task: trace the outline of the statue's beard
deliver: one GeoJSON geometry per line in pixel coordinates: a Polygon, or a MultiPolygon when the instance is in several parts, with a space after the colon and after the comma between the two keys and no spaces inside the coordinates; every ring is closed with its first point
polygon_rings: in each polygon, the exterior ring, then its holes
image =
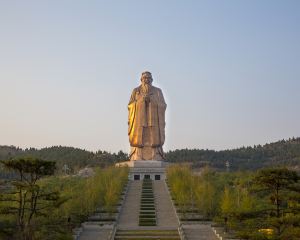
{"type": "Polygon", "coordinates": [[[149,83],[142,83],[142,92],[147,95],[147,93],[148,95],[151,87],[151,84],[149,83]]]}

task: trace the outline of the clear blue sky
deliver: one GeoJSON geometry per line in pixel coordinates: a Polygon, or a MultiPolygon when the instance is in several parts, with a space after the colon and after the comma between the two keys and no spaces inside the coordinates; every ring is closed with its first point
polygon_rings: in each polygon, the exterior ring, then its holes
{"type": "Polygon", "coordinates": [[[168,105],[165,149],[188,148],[199,148],[222,149],[258,144],[300,135],[300,1],[162,1],[158,0],[148,1],[57,1],[12,1],[0,2],[0,145],[14,145],[22,147],[42,147],[56,145],[65,145],[93,150],[128,151],[129,147],[127,135],[127,105],[132,89],[138,85],[141,72],[147,70],[152,72],[155,85],[162,88],[168,105]]]}

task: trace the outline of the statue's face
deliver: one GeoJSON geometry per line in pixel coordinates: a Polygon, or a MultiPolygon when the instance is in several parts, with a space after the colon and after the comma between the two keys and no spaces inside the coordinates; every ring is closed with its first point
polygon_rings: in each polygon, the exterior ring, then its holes
{"type": "Polygon", "coordinates": [[[143,84],[152,84],[152,76],[150,74],[146,74],[144,75],[143,75],[141,80],[143,84]]]}

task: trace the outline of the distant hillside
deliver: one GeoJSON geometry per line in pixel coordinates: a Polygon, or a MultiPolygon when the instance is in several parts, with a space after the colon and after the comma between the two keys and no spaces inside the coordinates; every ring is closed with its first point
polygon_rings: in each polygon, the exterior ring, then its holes
{"type": "Polygon", "coordinates": [[[117,154],[104,151],[99,151],[95,153],[77,148],[60,146],[56,146],[39,149],[31,148],[27,149],[23,149],[12,146],[0,146],[0,160],[3,160],[11,158],[26,156],[30,156],[37,157],[42,159],[56,162],[57,170],[58,172],[62,172],[65,165],[69,168],[70,172],[74,172],[88,165],[91,166],[99,166],[103,167],[117,163],[115,162],[125,161],[128,159],[128,155],[120,150],[117,154]]]}
{"type": "Polygon", "coordinates": [[[300,171],[300,138],[293,138],[291,139],[285,140],[263,145],[257,145],[253,147],[244,147],[236,149],[219,151],[209,150],[189,149],[185,149],[170,151],[166,154],[169,161],[174,162],[188,162],[192,163],[194,167],[200,167],[198,166],[208,165],[218,169],[226,170],[226,162],[228,161],[230,170],[253,170],[264,167],[283,165],[292,167],[300,171]]]}
{"type": "MultiPolygon", "coordinates": [[[[194,149],[183,149],[166,152],[167,161],[180,163],[183,162],[190,162],[195,167],[199,167],[207,165],[217,169],[225,170],[228,161],[230,170],[253,170],[264,167],[280,165],[290,166],[296,169],[300,170],[300,138],[291,138],[293,139],[283,140],[268,144],[251,147],[244,147],[236,149],[219,151],[194,149]]],[[[104,151],[99,151],[95,153],[77,148],[60,146],[55,146],[46,148],[38,149],[33,148],[25,149],[18,148],[14,146],[0,146],[0,160],[23,156],[32,156],[41,158],[45,160],[55,161],[57,164],[57,169],[58,173],[63,171],[65,164],[69,167],[71,172],[73,172],[88,165],[91,166],[100,166],[102,167],[115,164],[117,162],[128,160],[128,154],[121,151],[117,153],[111,153],[104,151]]]]}

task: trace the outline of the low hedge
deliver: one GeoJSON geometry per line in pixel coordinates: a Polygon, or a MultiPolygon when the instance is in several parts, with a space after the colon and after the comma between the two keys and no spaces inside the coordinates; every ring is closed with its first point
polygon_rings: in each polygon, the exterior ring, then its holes
{"type": "Polygon", "coordinates": [[[156,221],[156,216],[155,215],[151,215],[147,216],[148,215],[144,216],[146,215],[140,215],[139,217],[139,221],[147,221],[145,222],[150,221],[156,221]],[[142,216],[144,217],[141,217],[142,216]]]}
{"type": "Polygon", "coordinates": [[[156,226],[156,221],[140,221],[139,224],[139,226],[156,226]]]}
{"type": "Polygon", "coordinates": [[[140,209],[141,211],[146,210],[151,210],[155,211],[155,210],[154,206],[153,208],[149,208],[141,207],[140,209]]]}
{"type": "Polygon", "coordinates": [[[140,207],[139,218],[139,226],[156,226],[156,216],[154,200],[154,195],[152,181],[151,179],[147,180],[144,179],[143,182],[142,187],[142,191],[140,203],[141,203],[140,207]]]}
{"type": "Polygon", "coordinates": [[[141,199],[141,203],[154,203],[154,199],[141,199]]]}
{"type": "Polygon", "coordinates": [[[139,217],[140,222],[142,220],[149,221],[147,220],[155,221],[156,219],[156,218],[155,214],[148,215],[140,214],[139,217]]]}
{"type": "Polygon", "coordinates": [[[139,217],[144,216],[156,216],[156,215],[155,211],[150,211],[152,212],[141,212],[139,213],[139,217]]]}

